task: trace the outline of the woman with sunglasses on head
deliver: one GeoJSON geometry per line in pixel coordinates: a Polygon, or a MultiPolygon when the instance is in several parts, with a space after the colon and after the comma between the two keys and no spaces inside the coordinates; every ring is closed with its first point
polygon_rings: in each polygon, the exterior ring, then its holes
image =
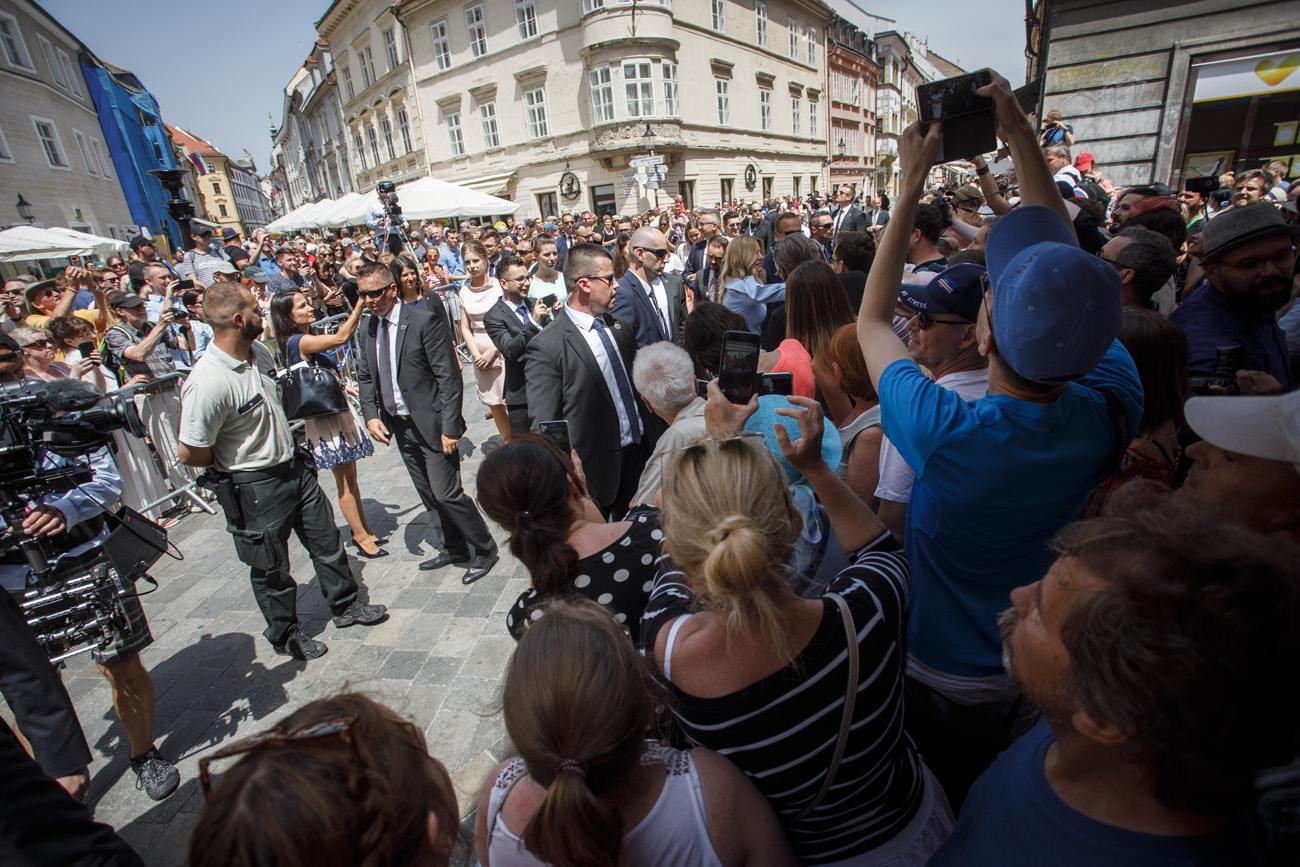
{"type": "Polygon", "coordinates": [[[393,711],[362,695],[349,694],[313,701],[263,733],[222,748],[200,761],[201,782],[208,800],[189,841],[189,864],[193,867],[351,867],[447,867],[459,833],[457,796],[445,766],[430,754],[420,729],[393,711]],[[213,763],[239,756],[227,766],[213,763]]]}
{"type": "MultiPolygon", "coordinates": [[[[352,533],[353,542],[362,558],[376,558],[386,556],[388,552],[379,546],[381,541],[368,524],[359,489],[356,461],[373,454],[373,444],[350,410],[346,409],[338,414],[304,419],[305,433],[318,469],[329,469],[335,477],[339,505],[352,533]]],[[[312,334],[315,315],[310,303],[302,292],[279,292],[270,301],[270,316],[280,353],[290,367],[305,363],[327,368],[338,374],[338,366],[328,353],[347,344],[357,329],[365,302],[359,297],[350,315],[333,334],[312,334]]]]}
{"type": "Polygon", "coordinates": [[[565,867],[689,865],[693,867],[793,867],[797,862],[771,809],[748,780],[729,761],[706,749],[681,751],[649,742],[657,708],[666,698],[650,666],[604,608],[586,598],[550,602],[524,634],[507,669],[502,699],[506,729],[520,757],[503,763],[481,788],[474,834],[479,862],[487,867],[565,867]]]}
{"type": "Polygon", "coordinates": [[[800,599],[791,585],[788,563],[801,526],[782,469],[760,439],[735,433],[758,407],[735,408],[710,384],[710,436],[682,450],[666,469],[663,487],[664,543],[673,564],[657,576],[641,631],[644,646],[673,690],[676,715],[690,741],[726,754],[752,779],[776,812],[803,865],[923,865],[952,830],[953,818],[943,793],[903,729],[904,636],[909,586],[908,559],[869,508],[838,478],[822,458],[823,417],[816,401],[792,397],[795,408],[776,411],[797,421],[800,437],[792,443],[783,425],[776,430],[784,459],[807,479],[822,502],[851,565],[832,580],[827,596],[800,599]]]}

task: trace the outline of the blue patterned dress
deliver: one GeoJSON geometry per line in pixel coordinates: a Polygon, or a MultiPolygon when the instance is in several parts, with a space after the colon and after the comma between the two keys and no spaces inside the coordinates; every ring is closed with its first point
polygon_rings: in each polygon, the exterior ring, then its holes
{"type": "MultiPolygon", "coordinates": [[[[307,441],[319,469],[324,470],[351,463],[373,454],[373,443],[350,409],[335,415],[317,417],[304,420],[307,441]]],[[[288,342],[288,358],[291,366],[305,361],[297,348],[302,335],[293,335],[288,342]]],[[[327,353],[316,353],[313,361],[320,366],[338,372],[337,365],[327,353]]]]}

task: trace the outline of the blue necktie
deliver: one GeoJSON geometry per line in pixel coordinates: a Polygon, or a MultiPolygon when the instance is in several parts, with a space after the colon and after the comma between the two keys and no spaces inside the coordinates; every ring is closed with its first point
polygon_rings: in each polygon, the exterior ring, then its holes
{"type": "Polygon", "coordinates": [[[605,323],[599,318],[594,318],[593,325],[606,352],[625,411],[628,416],[632,442],[639,442],[641,437],[640,422],[632,387],[625,370],[621,357],[608,333],[605,323]]]}

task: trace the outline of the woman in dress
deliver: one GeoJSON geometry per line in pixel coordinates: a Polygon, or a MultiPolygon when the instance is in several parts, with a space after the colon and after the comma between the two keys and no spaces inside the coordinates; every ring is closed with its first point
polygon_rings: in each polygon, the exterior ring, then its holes
{"type": "Polygon", "coordinates": [[[478,399],[488,409],[503,442],[510,441],[510,427],[503,395],[504,381],[504,364],[500,353],[489,337],[482,321],[485,314],[503,295],[499,282],[487,273],[489,257],[484,246],[475,239],[463,243],[462,252],[465,271],[468,278],[462,285],[460,291],[460,333],[473,361],[478,399]]]}
{"type": "MultiPolygon", "coordinates": [[[[363,558],[385,557],[388,552],[380,547],[381,541],[369,526],[362,504],[355,461],[373,454],[373,444],[349,409],[334,415],[305,419],[306,436],[318,468],[331,470],[335,478],[340,508],[352,532],[353,542],[363,558]]],[[[311,334],[315,316],[309,301],[302,292],[281,292],[271,299],[270,310],[280,352],[291,366],[307,361],[338,373],[338,366],[327,353],[348,343],[356,331],[365,303],[359,298],[348,319],[332,334],[311,334]]]]}
{"type": "Polygon", "coordinates": [[[505,726],[519,757],[503,763],[486,781],[479,796],[475,833],[478,861],[486,867],[586,867],[590,865],[725,867],[795,867],[796,859],[770,807],[734,765],[708,749],[681,751],[646,741],[658,706],[665,698],[648,663],[604,609],[587,599],[552,601],[522,637],[507,670],[502,698],[505,726]]]}
{"type": "Polygon", "coordinates": [[[606,605],[636,640],[655,568],[662,536],[658,510],[647,506],[634,509],[621,521],[607,524],[587,494],[585,480],[575,455],[566,455],[547,437],[526,432],[486,457],[477,475],[477,498],[486,515],[510,534],[510,551],[529,570],[531,585],[507,612],[507,630],[518,640],[535,607],[546,599],[575,593],[606,605]]]}

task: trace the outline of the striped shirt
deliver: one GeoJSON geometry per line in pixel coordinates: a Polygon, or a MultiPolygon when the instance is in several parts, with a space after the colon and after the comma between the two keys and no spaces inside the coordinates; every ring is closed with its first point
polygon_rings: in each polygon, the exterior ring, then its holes
{"type": "MultiPolygon", "coordinates": [[[[809,817],[795,818],[817,795],[833,758],[841,724],[848,673],[848,660],[843,619],[835,602],[824,598],[822,621],[813,638],[789,666],[728,696],[704,700],[673,687],[679,720],[691,741],[725,755],[753,781],[775,810],[801,862],[814,865],[844,860],[886,844],[912,821],[925,797],[921,758],[904,731],[902,639],[905,630],[909,576],[907,560],[887,533],[855,554],[851,565],[833,580],[829,589],[847,601],[856,627],[859,649],[859,683],[848,743],[830,791],[809,817]]],[[[653,648],[659,628],[698,607],[683,575],[664,558],[647,606],[641,632],[646,648],[653,648]]]]}
{"type": "Polygon", "coordinates": [[[214,281],[214,269],[222,263],[230,261],[223,248],[211,246],[208,253],[201,253],[195,248],[185,252],[180,263],[176,266],[176,273],[182,277],[192,279],[197,285],[206,288],[214,281]]]}

